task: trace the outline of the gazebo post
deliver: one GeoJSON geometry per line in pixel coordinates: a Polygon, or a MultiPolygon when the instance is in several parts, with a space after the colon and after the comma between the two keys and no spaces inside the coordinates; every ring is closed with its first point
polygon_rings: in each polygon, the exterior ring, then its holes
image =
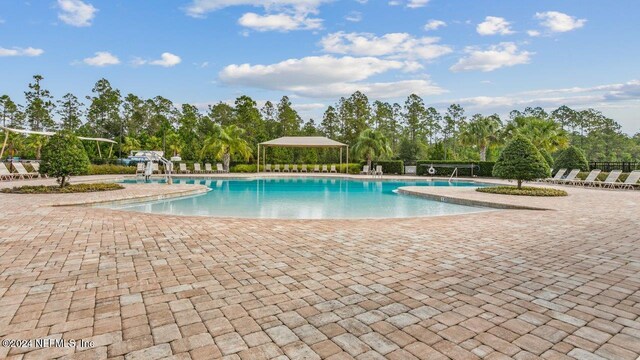
{"type": "Polygon", "coordinates": [[[343,150],[341,146],[340,148],[340,168],[342,168],[342,154],[343,156],[342,152],[343,153],[342,149],[343,150]]]}
{"type": "Polygon", "coordinates": [[[4,150],[5,150],[9,135],[9,132],[5,130],[5,137],[2,148],[0,152],[0,159],[1,159],[4,152],[4,150]]]}
{"type": "Polygon", "coordinates": [[[112,154],[113,146],[113,144],[111,144],[109,152],[109,154],[108,158],[110,158],[112,154]]]}
{"type": "Polygon", "coordinates": [[[99,154],[100,159],[102,159],[102,153],[101,155],[100,145],[98,141],[96,141],[97,146],[99,154]]]}
{"type": "Polygon", "coordinates": [[[349,158],[349,147],[350,146],[346,145],[346,160],[347,164],[346,169],[346,174],[348,174],[349,158]]]}
{"type": "Polygon", "coordinates": [[[259,171],[260,161],[260,144],[258,144],[257,149],[257,168],[256,173],[257,173],[261,172],[259,171]]]}

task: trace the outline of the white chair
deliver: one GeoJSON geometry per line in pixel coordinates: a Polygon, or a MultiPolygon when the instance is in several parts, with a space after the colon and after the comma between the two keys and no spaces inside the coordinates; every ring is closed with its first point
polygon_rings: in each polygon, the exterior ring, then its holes
{"type": "Polygon", "coordinates": [[[274,172],[280,172],[280,165],[278,164],[277,163],[274,167],[273,173],[274,172]]]}
{"type": "Polygon", "coordinates": [[[593,169],[588,175],[585,179],[586,180],[581,180],[577,179],[570,183],[573,185],[592,186],[593,186],[597,178],[601,171],[601,170],[597,169],[593,169]]]}
{"type": "Polygon", "coordinates": [[[187,168],[186,164],[184,163],[180,163],[179,166],[180,172],[184,174],[189,174],[190,172],[187,168]]]}
{"type": "Polygon", "coordinates": [[[335,165],[332,164],[330,169],[330,173],[337,173],[337,169],[336,169],[335,165]]]}
{"type": "Polygon", "coordinates": [[[360,173],[360,174],[364,174],[365,175],[369,174],[370,170],[369,172],[369,167],[368,165],[364,165],[361,172],[360,173]]]}
{"type": "Polygon", "coordinates": [[[40,173],[40,164],[37,162],[34,162],[30,163],[34,171],[34,172],[38,173],[38,177],[41,177],[48,178],[48,176],[49,175],[40,173]]]}
{"type": "Polygon", "coordinates": [[[200,163],[194,163],[194,173],[202,173],[202,172],[201,168],[200,163]]]}
{"type": "Polygon", "coordinates": [[[319,165],[314,165],[314,169],[313,172],[315,173],[319,173],[320,171],[319,165]]]}
{"type": "Polygon", "coordinates": [[[213,173],[212,166],[210,163],[205,163],[205,172],[208,173],[213,173]]]}
{"type": "Polygon", "coordinates": [[[217,172],[218,173],[225,173],[225,171],[223,165],[224,164],[218,163],[216,164],[217,172]]]}
{"type": "Polygon", "coordinates": [[[290,171],[289,165],[287,164],[285,164],[283,170],[283,172],[285,172],[289,173],[290,171]]]}
{"type": "Polygon", "coordinates": [[[308,172],[307,165],[305,164],[303,164],[301,168],[301,169],[300,173],[301,172],[307,173],[308,172]]]}
{"type": "Polygon", "coordinates": [[[33,179],[34,176],[39,176],[39,174],[35,172],[29,172],[24,168],[23,164],[18,162],[11,163],[17,172],[20,178],[24,180],[25,177],[29,179],[33,179]]]}
{"type": "Polygon", "coordinates": [[[298,173],[299,172],[298,170],[298,166],[299,165],[296,164],[292,165],[291,173],[292,172],[298,173]]]}
{"type": "Polygon", "coordinates": [[[618,182],[618,180],[623,171],[619,170],[614,170],[609,173],[609,174],[605,180],[601,183],[599,183],[600,186],[604,188],[614,188],[618,182]]]}
{"type": "Polygon", "coordinates": [[[137,164],[136,171],[136,175],[144,174],[146,168],[144,163],[142,162],[138,162],[137,164]]]}
{"type": "Polygon", "coordinates": [[[323,164],[322,167],[322,173],[328,173],[328,168],[326,164],[323,164]]]}
{"type": "Polygon", "coordinates": [[[570,184],[575,181],[577,176],[580,172],[580,169],[574,169],[570,171],[570,173],[563,179],[558,180],[554,183],[561,184],[570,184]]]}
{"type": "Polygon", "coordinates": [[[15,174],[11,173],[4,163],[0,163],[0,180],[10,180],[10,181],[15,179],[15,174]]]}
{"type": "Polygon", "coordinates": [[[375,175],[378,176],[382,177],[383,173],[382,166],[380,165],[378,165],[376,166],[375,175]]]}
{"type": "Polygon", "coordinates": [[[562,179],[562,176],[566,173],[567,169],[565,168],[561,169],[559,169],[553,177],[545,179],[544,181],[547,182],[554,182],[562,179]]]}
{"type": "Polygon", "coordinates": [[[271,165],[272,164],[266,164],[265,167],[265,172],[272,172],[271,165]]]}
{"type": "Polygon", "coordinates": [[[635,170],[631,172],[623,183],[619,184],[619,188],[624,189],[633,189],[637,187],[638,187],[638,180],[640,180],[640,170],[635,170]]]}
{"type": "Polygon", "coordinates": [[[159,175],[160,171],[159,168],[159,164],[154,162],[153,164],[152,162],[151,168],[153,173],[158,173],[159,175]]]}

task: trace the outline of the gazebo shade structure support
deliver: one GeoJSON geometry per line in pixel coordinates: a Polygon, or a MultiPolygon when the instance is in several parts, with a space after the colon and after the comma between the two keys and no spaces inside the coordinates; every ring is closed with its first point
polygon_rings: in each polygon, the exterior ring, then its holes
{"type": "Polygon", "coordinates": [[[346,149],[346,162],[347,166],[344,171],[348,174],[349,149],[349,145],[324,137],[311,137],[301,136],[299,137],[283,137],[258,144],[257,157],[257,167],[256,172],[260,173],[260,159],[262,154],[263,164],[266,168],[266,149],[270,147],[301,148],[340,148],[340,168],[342,167],[343,153],[343,149],[346,149]]]}
{"type": "MultiPolygon", "coordinates": [[[[54,132],[34,131],[28,130],[8,128],[9,127],[0,126],[0,130],[3,130],[5,133],[5,137],[2,148],[0,151],[0,160],[4,154],[4,152],[10,132],[27,135],[53,136],[56,133],[54,132]]],[[[86,141],[96,141],[100,158],[103,158],[100,149],[100,142],[110,143],[111,145],[109,153],[109,157],[111,156],[113,147],[114,144],[118,143],[110,139],[100,138],[78,137],[78,139],[86,141]]]]}

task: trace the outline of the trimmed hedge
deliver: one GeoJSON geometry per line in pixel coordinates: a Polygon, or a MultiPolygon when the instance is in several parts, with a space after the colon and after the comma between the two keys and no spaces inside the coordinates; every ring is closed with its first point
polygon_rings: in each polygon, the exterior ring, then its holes
{"type": "Polygon", "coordinates": [[[67,193],[79,193],[94,192],[109,191],[123,189],[124,187],[119,184],[111,183],[92,183],[90,184],[83,184],[67,185],[63,187],[57,186],[25,186],[1,189],[0,192],[4,193],[21,194],[44,194],[67,193]]]}
{"type": "MultiPolygon", "coordinates": [[[[451,165],[455,164],[468,165],[477,165],[473,172],[473,176],[486,177],[493,177],[492,173],[495,162],[487,162],[455,161],[429,160],[421,160],[417,162],[417,175],[425,176],[450,176],[454,169],[447,167],[439,167],[434,165],[451,165]],[[433,163],[436,172],[434,175],[428,174],[428,170],[433,163]]],[[[471,169],[467,168],[458,168],[458,176],[471,176],[471,169]]]]}
{"type": "Polygon", "coordinates": [[[476,189],[476,191],[486,193],[506,195],[527,196],[555,197],[560,196],[566,196],[568,195],[566,191],[557,189],[550,188],[524,187],[518,188],[514,186],[497,186],[495,187],[484,187],[476,189]]]}
{"type": "MultiPolygon", "coordinates": [[[[389,174],[402,175],[404,172],[404,162],[401,160],[388,160],[382,161],[372,161],[372,165],[373,169],[370,170],[375,170],[377,165],[382,165],[382,170],[384,174],[389,174]]],[[[358,172],[359,173],[364,165],[368,164],[365,160],[360,163],[360,168],[358,172]]]]}
{"type": "Polygon", "coordinates": [[[112,165],[90,165],[89,168],[88,175],[101,175],[124,174],[136,174],[136,167],[132,166],[112,165]]]}

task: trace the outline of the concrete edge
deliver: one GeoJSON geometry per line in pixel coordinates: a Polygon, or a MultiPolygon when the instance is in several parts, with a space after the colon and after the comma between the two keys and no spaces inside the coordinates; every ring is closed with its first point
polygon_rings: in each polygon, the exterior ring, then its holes
{"type": "Polygon", "coordinates": [[[169,199],[199,195],[206,193],[211,190],[203,186],[198,185],[196,189],[183,190],[175,192],[130,198],[111,200],[107,199],[103,200],[84,202],[76,202],[47,204],[43,206],[57,207],[74,206],[84,206],[107,205],[121,205],[142,202],[157,201],[169,199]]]}
{"type": "Polygon", "coordinates": [[[437,201],[459,205],[488,207],[497,209],[526,210],[547,211],[552,209],[527,206],[516,205],[503,203],[469,199],[462,198],[445,195],[440,195],[407,190],[406,187],[401,187],[397,189],[399,194],[414,196],[437,201]]]}

